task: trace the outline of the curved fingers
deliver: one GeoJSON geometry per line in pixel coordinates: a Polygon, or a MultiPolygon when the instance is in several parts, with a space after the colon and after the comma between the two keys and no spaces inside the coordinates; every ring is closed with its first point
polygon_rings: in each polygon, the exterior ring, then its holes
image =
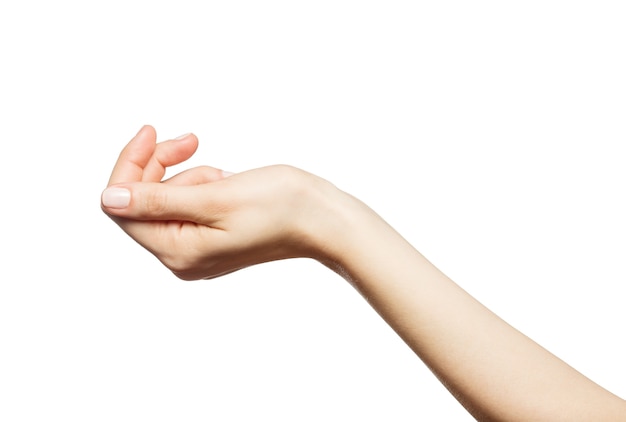
{"type": "Polygon", "coordinates": [[[147,125],[142,127],[121,152],[110,177],[108,185],[141,181],[148,182],[159,182],[165,174],[166,168],[183,162],[191,157],[198,148],[198,138],[191,133],[172,140],[156,143],[156,130],[152,127],[147,125]]]}
{"type": "Polygon", "coordinates": [[[120,183],[141,181],[143,177],[145,167],[151,159],[156,147],[156,132],[152,126],[144,126],[139,131],[124,148],[120,154],[109,179],[108,186],[120,183]]]}
{"type": "Polygon", "coordinates": [[[198,140],[196,136],[192,134],[188,134],[178,138],[158,143],[152,155],[146,165],[143,174],[142,181],[149,182],[156,182],[161,181],[165,174],[166,168],[183,162],[190,158],[196,152],[198,145],[198,140]]]}

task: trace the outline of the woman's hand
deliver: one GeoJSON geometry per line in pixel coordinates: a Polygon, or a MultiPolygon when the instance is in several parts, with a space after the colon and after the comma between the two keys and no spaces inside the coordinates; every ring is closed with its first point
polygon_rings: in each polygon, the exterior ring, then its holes
{"type": "Polygon", "coordinates": [[[323,227],[333,225],[329,210],[334,207],[332,198],[341,197],[340,191],[324,180],[296,168],[281,165],[262,168],[233,175],[211,167],[198,167],[180,173],[162,182],[167,167],[183,162],[192,156],[197,147],[197,138],[191,134],[157,144],[155,130],[145,125],[122,151],[111,175],[107,189],[102,193],[102,208],[126,233],[151,252],[179,278],[187,280],[216,277],[257,263],[294,257],[320,258],[324,247],[323,227]]]}
{"type": "Polygon", "coordinates": [[[155,255],[180,278],[192,279],[216,277],[261,262],[292,257],[311,257],[320,260],[350,281],[389,324],[434,372],[461,403],[479,420],[625,420],[626,402],[589,380],[496,316],[437,269],[386,223],[362,203],[315,176],[287,166],[273,166],[228,176],[218,169],[207,167],[192,168],[161,183],[166,167],[182,162],[194,154],[198,141],[192,134],[158,144],[152,127],[144,127],[122,152],[112,174],[108,189],[102,194],[102,208],[132,237],[155,255]]]}

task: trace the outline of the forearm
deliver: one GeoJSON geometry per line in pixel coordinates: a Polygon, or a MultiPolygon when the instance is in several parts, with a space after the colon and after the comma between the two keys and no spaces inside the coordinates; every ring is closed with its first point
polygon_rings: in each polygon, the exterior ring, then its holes
{"type": "Polygon", "coordinates": [[[438,270],[376,214],[353,198],[340,200],[335,211],[343,230],[334,235],[329,231],[324,262],[351,282],[376,310],[431,369],[458,400],[479,420],[594,420],[626,420],[626,403],[595,384],[496,316],[438,270]]]}

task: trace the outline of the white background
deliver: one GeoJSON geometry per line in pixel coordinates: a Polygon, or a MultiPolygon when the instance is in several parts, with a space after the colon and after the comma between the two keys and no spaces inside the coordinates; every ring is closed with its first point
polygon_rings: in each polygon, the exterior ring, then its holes
{"type": "Polygon", "coordinates": [[[396,335],[340,277],[313,261],[297,260],[253,267],[214,281],[180,282],[101,213],[98,199],[119,151],[143,124],[155,125],[161,141],[193,130],[202,141],[198,153],[186,166],[207,164],[235,171],[276,163],[290,163],[322,176],[364,200],[455,281],[513,325],[614,393],[626,398],[626,357],[624,292],[626,242],[625,205],[626,11],[621,1],[433,2],[333,1],[125,2],[3,1],[0,6],[0,166],[2,270],[0,277],[0,420],[163,421],[472,420],[396,335]]]}

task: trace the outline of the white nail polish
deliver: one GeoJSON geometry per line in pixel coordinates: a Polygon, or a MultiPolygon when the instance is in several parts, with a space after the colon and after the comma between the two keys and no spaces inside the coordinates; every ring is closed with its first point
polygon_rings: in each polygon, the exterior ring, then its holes
{"type": "Polygon", "coordinates": [[[190,134],[191,136],[191,133],[188,133],[181,135],[173,139],[176,140],[181,140],[189,136],[190,134]]]}
{"type": "Polygon", "coordinates": [[[223,178],[226,178],[231,176],[235,174],[235,173],[230,172],[223,170],[222,169],[222,174],[223,178]]]}
{"type": "Polygon", "coordinates": [[[119,209],[125,208],[129,205],[131,197],[131,193],[128,189],[122,188],[112,187],[104,190],[102,194],[102,203],[105,207],[119,209]]]}

